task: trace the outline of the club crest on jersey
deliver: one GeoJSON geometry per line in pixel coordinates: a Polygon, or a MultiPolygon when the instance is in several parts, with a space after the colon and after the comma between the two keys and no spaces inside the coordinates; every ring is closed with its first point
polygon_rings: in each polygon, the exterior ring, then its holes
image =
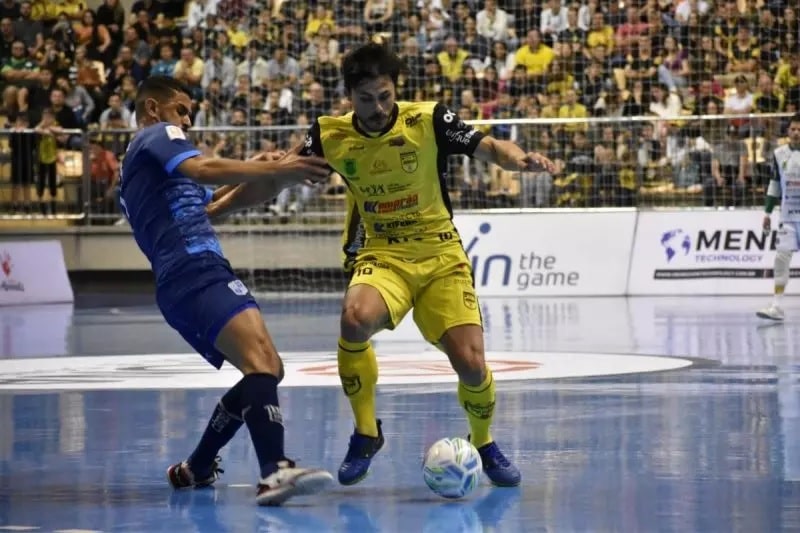
{"type": "Polygon", "coordinates": [[[185,140],[186,138],[184,133],[182,129],[178,127],[173,125],[168,125],[170,126],[166,126],[166,134],[170,140],[185,140]]]}
{"type": "Polygon", "coordinates": [[[418,160],[416,152],[407,152],[400,154],[401,165],[404,171],[408,173],[412,173],[416,171],[418,167],[418,160]]]}
{"type": "Polygon", "coordinates": [[[357,171],[356,160],[354,159],[346,159],[343,161],[345,173],[349,176],[355,175],[357,171]]]}

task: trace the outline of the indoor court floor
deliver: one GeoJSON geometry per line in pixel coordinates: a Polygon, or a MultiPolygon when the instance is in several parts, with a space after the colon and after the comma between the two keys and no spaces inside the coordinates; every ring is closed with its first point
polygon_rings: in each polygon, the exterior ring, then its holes
{"type": "MultiPolygon", "coordinates": [[[[463,501],[447,502],[426,489],[419,468],[426,447],[443,436],[465,436],[467,429],[444,356],[424,344],[408,322],[375,340],[382,372],[378,408],[388,442],[365,481],[354,487],[336,487],[321,497],[292,500],[283,508],[258,508],[254,503],[257,463],[245,429],[221,452],[225,472],[215,488],[175,493],[165,483],[164,468],[190,453],[221,393],[239,377],[228,367],[217,373],[165,326],[153,305],[123,305],[110,298],[89,305],[0,308],[0,531],[85,532],[391,532],[569,532],[732,531],[753,533],[800,530],[800,300],[788,299],[786,324],[764,324],[753,312],[770,301],[766,298],[596,298],[482,299],[488,357],[499,385],[493,436],[524,472],[521,488],[491,488],[486,482],[463,501]]],[[[281,394],[289,455],[305,465],[323,466],[335,474],[352,430],[350,407],[337,382],[335,363],[339,300],[306,298],[264,303],[265,318],[287,363],[288,375],[281,394]]]]}

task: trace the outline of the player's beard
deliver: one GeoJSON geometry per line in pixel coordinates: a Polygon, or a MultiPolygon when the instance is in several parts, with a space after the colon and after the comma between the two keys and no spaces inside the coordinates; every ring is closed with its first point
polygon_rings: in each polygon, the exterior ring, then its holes
{"type": "Polygon", "coordinates": [[[373,132],[377,132],[382,131],[385,127],[388,121],[389,116],[381,114],[374,114],[367,119],[364,123],[368,131],[373,132]]]}

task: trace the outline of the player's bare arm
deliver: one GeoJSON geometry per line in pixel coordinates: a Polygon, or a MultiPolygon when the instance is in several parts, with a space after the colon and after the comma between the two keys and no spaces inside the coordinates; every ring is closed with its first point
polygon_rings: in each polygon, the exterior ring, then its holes
{"type": "Polygon", "coordinates": [[[536,152],[526,152],[514,143],[510,141],[496,139],[490,136],[484,136],[473,153],[473,157],[484,162],[493,163],[508,171],[555,172],[555,164],[545,156],[536,152]]]}
{"type": "MultiPolygon", "coordinates": [[[[298,183],[298,181],[285,182],[285,180],[263,180],[255,182],[244,183],[234,186],[225,186],[218,189],[206,209],[208,214],[212,218],[218,218],[271,201],[287,186],[298,183]],[[218,196],[217,191],[222,191],[218,196]]],[[[300,151],[302,147],[298,147],[290,152],[279,151],[275,152],[263,152],[249,159],[249,161],[272,161],[279,162],[300,151]]],[[[310,184],[317,181],[318,175],[309,174],[299,182],[310,184]]],[[[330,172],[326,164],[324,176],[326,179],[330,172]]]]}
{"type": "Polygon", "coordinates": [[[274,187],[282,188],[297,183],[302,183],[308,180],[320,180],[326,178],[329,173],[327,164],[323,158],[312,156],[302,156],[293,151],[278,160],[272,161],[250,160],[246,161],[218,158],[208,158],[199,156],[188,159],[181,163],[177,168],[179,172],[201,184],[234,185],[250,182],[257,182],[266,180],[274,182],[274,187]]]}

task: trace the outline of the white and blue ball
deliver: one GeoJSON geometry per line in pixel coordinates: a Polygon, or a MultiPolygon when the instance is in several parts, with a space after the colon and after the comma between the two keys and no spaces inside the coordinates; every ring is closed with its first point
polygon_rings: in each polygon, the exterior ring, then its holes
{"type": "Polygon", "coordinates": [[[431,490],[438,495],[450,499],[456,499],[464,497],[473,491],[479,483],[482,470],[482,462],[478,450],[468,441],[462,438],[445,438],[435,442],[428,450],[423,461],[423,476],[426,483],[431,490]]]}

